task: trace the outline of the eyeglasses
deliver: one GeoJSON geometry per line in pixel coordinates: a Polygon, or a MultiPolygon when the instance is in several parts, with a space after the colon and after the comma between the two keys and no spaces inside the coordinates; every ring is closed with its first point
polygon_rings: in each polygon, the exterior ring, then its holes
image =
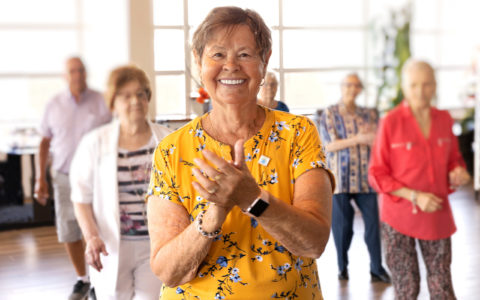
{"type": "Polygon", "coordinates": [[[363,85],[359,83],[344,83],[341,85],[347,88],[353,87],[361,89],[362,87],[363,89],[363,85]]]}
{"type": "Polygon", "coordinates": [[[147,100],[148,98],[148,93],[145,91],[140,91],[134,94],[130,93],[117,93],[116,96],[119,100],[124,101],[129,101],[134,96],[139,100],[147,100]]]}
{"type": "Polygon", "coordinates": [[[277,87],[277,83],[273,82],[269,82],[271,83],[265,83],[264,86],[266,87],[273,88],[277,87]]]}

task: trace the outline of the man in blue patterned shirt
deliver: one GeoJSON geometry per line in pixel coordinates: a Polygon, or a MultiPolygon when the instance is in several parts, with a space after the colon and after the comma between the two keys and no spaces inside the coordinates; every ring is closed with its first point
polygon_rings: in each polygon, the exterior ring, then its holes
{"type": "Polygon", "coordinates": [[[332,219],[332,230],[337,251],[337,258],[339,270],[339,280],[348,280],[348,252],[353,236],[353,224],[354,210],[351,202],[352,198],[360,210],[365,224],[365,239],[370,257],[370,270],[372,281],[390,283],[390,279],[381,262],[381,251],[377,197],[373,190],[368,183],[368,163],[370,155],[371,145],[374,139],[378,119],[377,110],[357,106],[355,102],[356,98],[364,87],[357,74],[349,74],[342,80],[341,91],[342,97],[338,104],[330,106],[324,111],[320,119],[320,131],[322,140],[326,145],[327,160],[329,169],[335,174],[337,185],[333,196],[332,219]]]}

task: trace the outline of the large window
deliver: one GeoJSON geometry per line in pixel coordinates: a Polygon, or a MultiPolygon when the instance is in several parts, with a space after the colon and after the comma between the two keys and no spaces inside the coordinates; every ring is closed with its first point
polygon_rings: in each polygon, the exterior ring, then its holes
{"type": "Polygon", "coordinates": [[[412,40],[412,48],[414,55],[425,58],[432,62],[436,68],[438,85],[437,90],[437,105],[442,108],[450,108],[469,107],[474,105],[474,98],[469,97],[469,86],[472,82],[473,76],[478,74],[476,69],[480,59],[479,55],[480,37],[476,32],[480,25],[480,20],[477,13],[480,9],[480,2],[464,0],[458,1],[441,0],[441,1],[434,0],[422,1],[414,1],[413,35],[412,40]]]}
{"type": "MultiPolygon", "coordinates": [[[[273,52],[269,66],[278,76],[280,83],[277,98],[286,102],[294,113],[308,113],[338,101],[340,94],[339,82],[347,72],[358,72],[367,87],[358,100],[363,105],[374,106],[379,83],[375,75],[375,47],[372,43],[372,23],[388,15],[389,9],[398,9],[408,0],[338,0],[334,1],[312,0],[190,0],[151,0],[153,4],[154,25],[154,60],[151,64],[155,71],[156,114],[169,118],[190,116],[198,107],[190,98],[197,89],[198,77],[190,47],[191,36],[198,25],[214,6],[234,5],[257,10],[272,30],[273,52]]],[[[92,87],[102,90],[109,70],[116,65],[132,60],[128,52],[137,45],[129,43],[128,4],[138,0],[119,2],[115,0],[0,0],[0,89],[2,93],[2,105],[0,111],[0,123],[22,120],[38,121],[47,100],[64,87],[62,76],[64,58],[72,54],[84,54],[89,72],[89,82],[92,87]]],[[[414,56],[425,58],[432,62],[437,69],[438,89],[437,105],[442,108],[453,108],[473,105],[469,85],[480,59],[480,36],[475,32],[480,26],[480,19],[476,15],[480,8],[480,2],[465,0],[414,0],[413,5],[411,48],[414,56]]]]}
{"type": "MultiPolygon", "coordinates": [[[[340,81],[347,72],[358,72],[364,81],[366,89],[358,101],[363,105],[374,106],[379,83],[375,75],[374,45],[372,45],[372,23],[389,15],[389,10],[401,8],[408,1],[384,0],[346,0],[328,1],[306,0],[220,1],[209,0],[205,1],[186,0],[182,1],[154,0],[155,42],[155,68],[157,79],[157,113],[188,115],[192,113],[190,94],[196,90],[197,84],[191,77],[197,78],[190,47],[191,36],[196,27],[214,6],[234,5],[255,10],[260,13],[272,31],[273,51],[269,66],[279,76],[280,86],[277,98],[285,101],[294,112],[307,113],[337,102],[340,96],[340,81]],[[179,91],[161,91],[168,87],[182,89],[179,91]]],[[[413,16],[411,35],[411,48],[413,56],[424,58],[432,62],[437,70],[438,88],[437,105],[442,108],[452,108],[471,105],[462,100],[467,73],[472,63],[472,57],[480,40],[474,33],[480,22],[474,13],[479,11],[480,4],[466,0],[453,2],[446,0],[418,0],[412,2],[413,16]]]]}
{"type": "Polygon", "coordinates": [[[81,47],[79,37],[80,28],[78,20],[78,0],[18,0],[12,1],[0,0],[0,40],[2,45],[0,49],[0,91],[2,91],[2,103],[0,111],[0,122],[4,124],[14,121],[30,121],[39,119],[45,104],[52,95],[65,86],[62,78],[63,60],[69,55],[78,53],[81,47]]]}

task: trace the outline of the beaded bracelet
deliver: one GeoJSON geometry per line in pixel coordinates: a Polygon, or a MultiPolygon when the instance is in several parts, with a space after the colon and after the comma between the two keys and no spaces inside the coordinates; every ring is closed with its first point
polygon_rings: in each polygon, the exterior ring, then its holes
{"type": "Polygon", "coordinates": [[[207,232],[202,229],[203,215],[204,217],[205,211],[201,211],[198,215],[195,222],[197,231],[203,236],[204,236],[208,238],[214,238],[218,236],[221,232],[221,227],[216,230],[212,232],[207,232]]]}

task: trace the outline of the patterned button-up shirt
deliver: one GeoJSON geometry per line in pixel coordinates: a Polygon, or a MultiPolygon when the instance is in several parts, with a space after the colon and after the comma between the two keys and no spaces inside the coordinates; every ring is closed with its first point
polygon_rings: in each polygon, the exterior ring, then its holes
{"type": "MultiPolygon", "coordinates": [[[[368,184],[368,165],[371,151],[370,146],[364,145],[357,145],[336,151],[326,152],[328,167],[335,175],[337,185],[334,193],[369,193],[374,191],[368,184]]],[[[338,104],[329,107],[324,111],[320,119],[320,132],[323,142],[327,145],[332,142],[342,139],[352,138],[360,132],[375,130],[378,122],[378,115],[376,110],[362,107],[357,107],[354,114],[348,112],[343,104],[338,104]]]]}

